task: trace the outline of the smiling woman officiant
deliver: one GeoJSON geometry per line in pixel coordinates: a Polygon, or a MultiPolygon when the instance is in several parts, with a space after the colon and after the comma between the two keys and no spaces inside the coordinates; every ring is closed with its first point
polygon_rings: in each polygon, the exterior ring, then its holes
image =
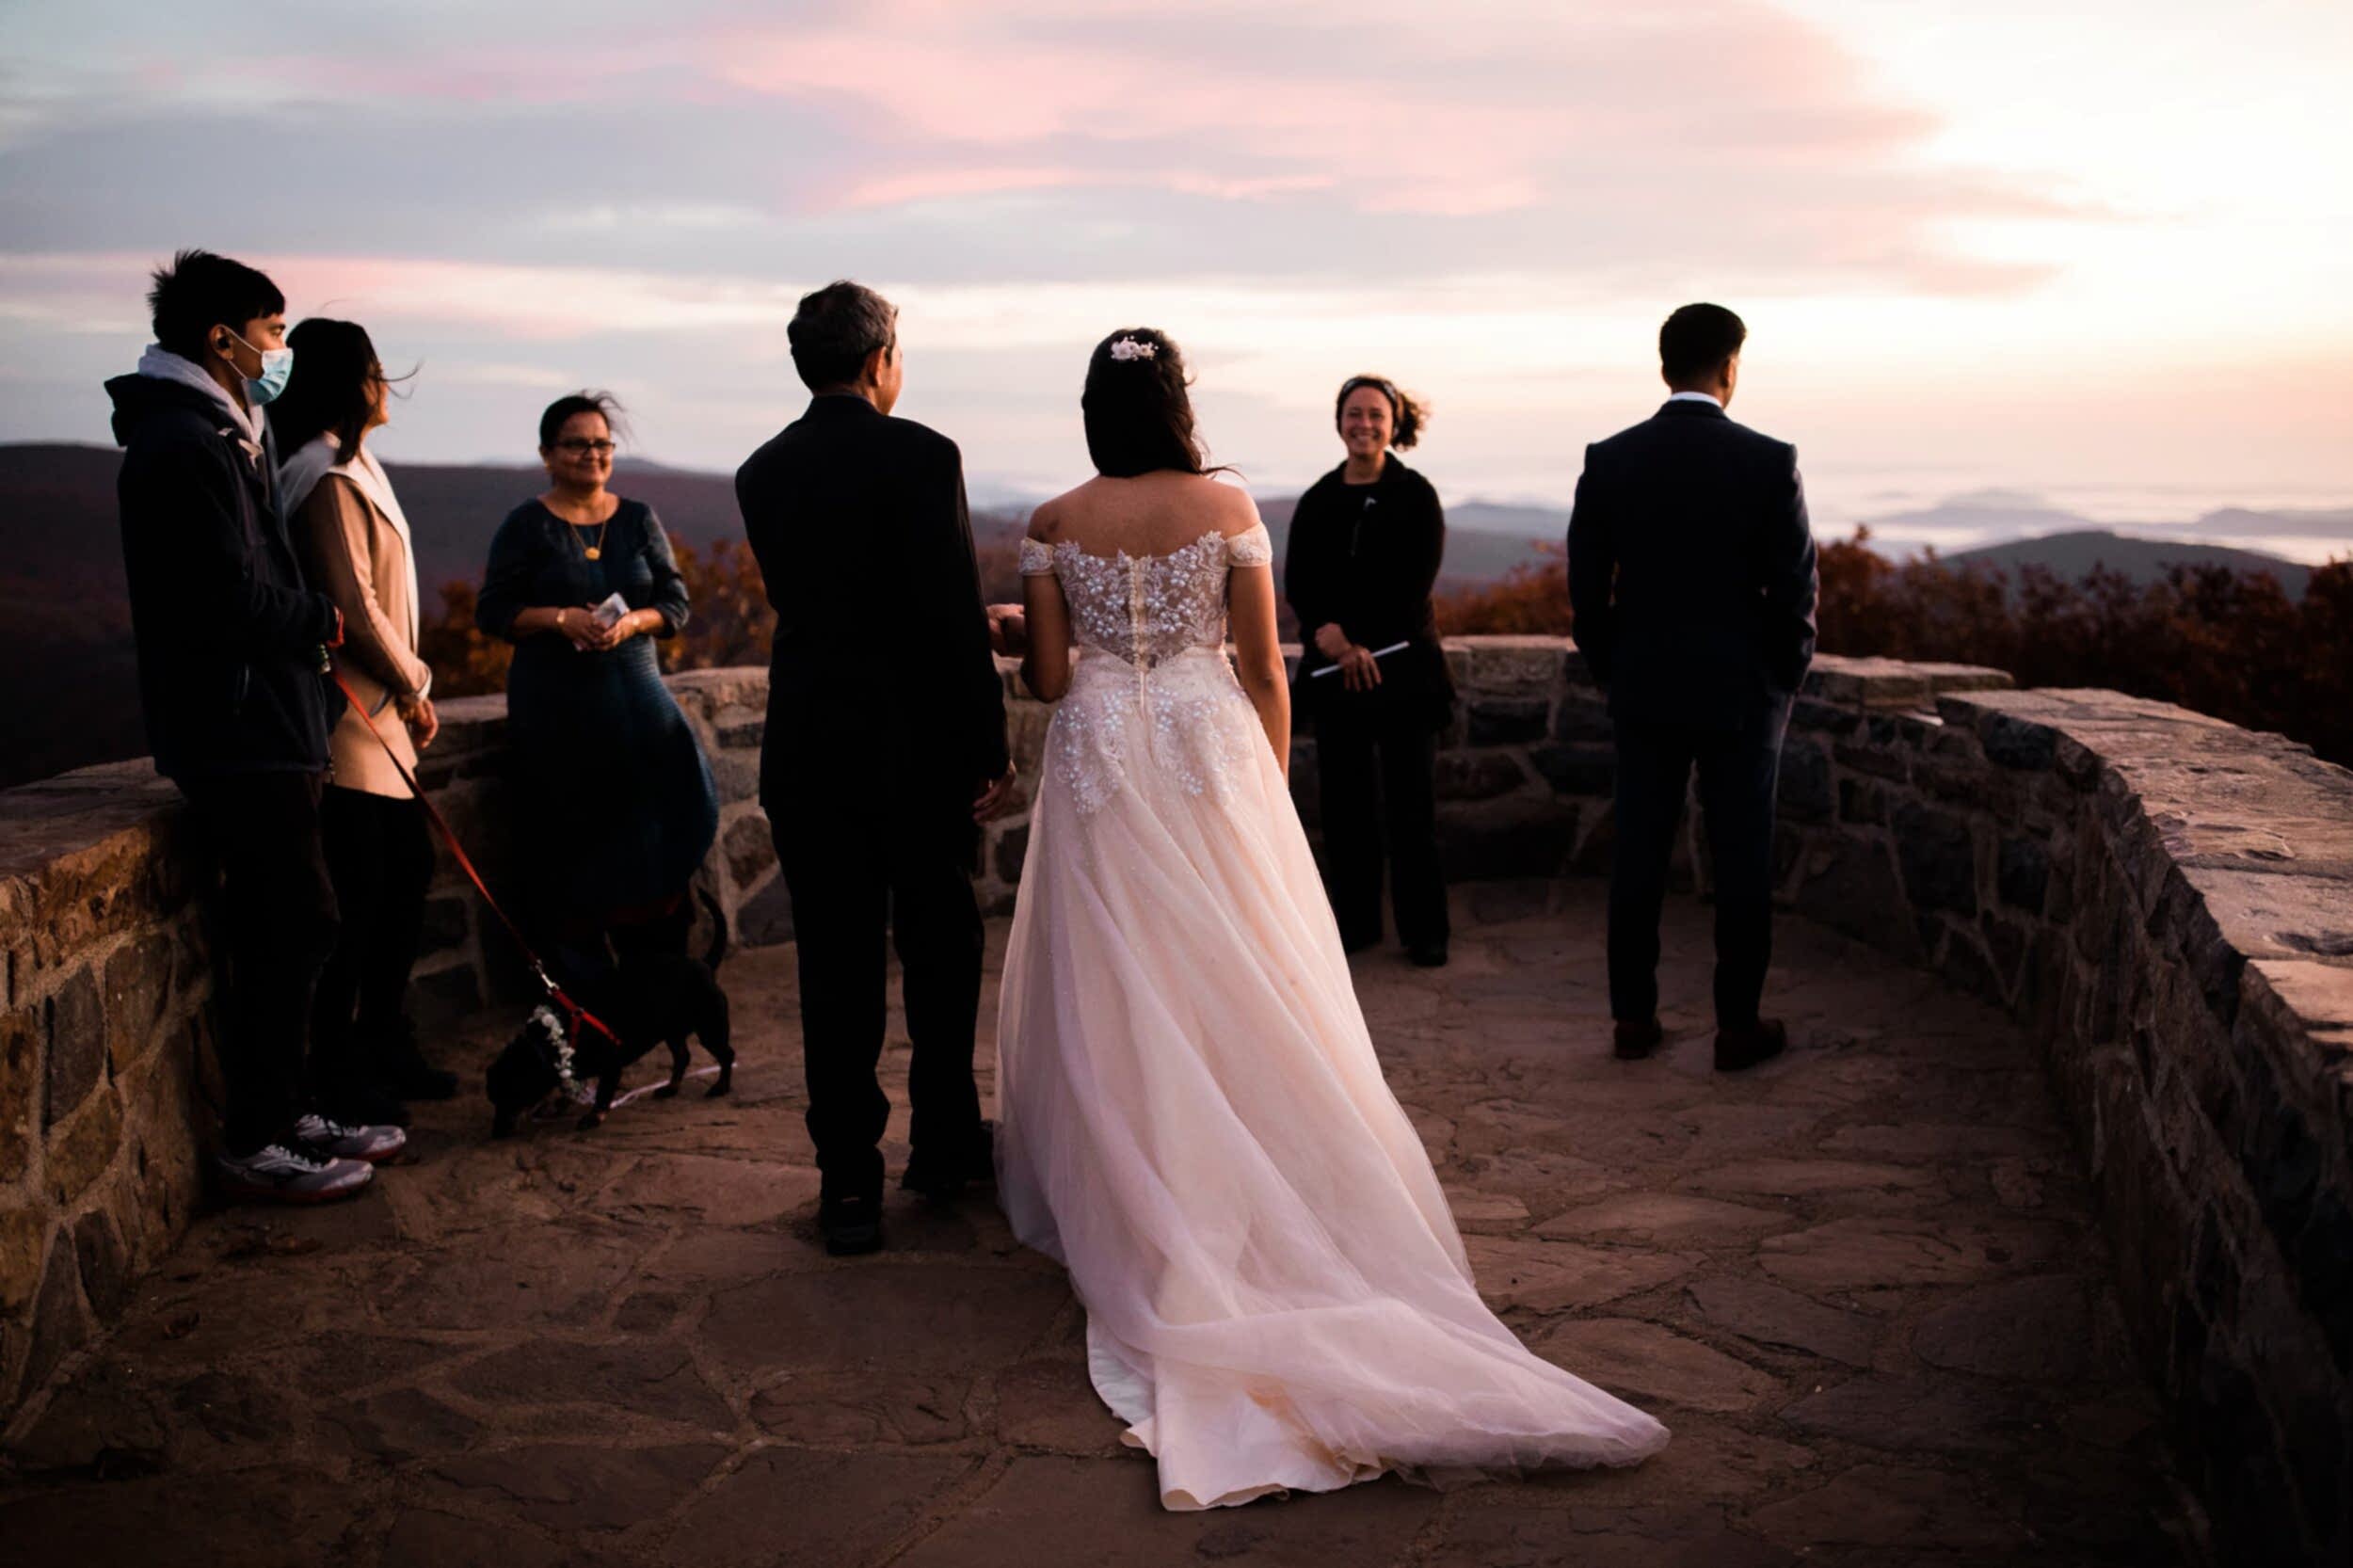
{"type": "Polygon", "coordinates": [[[516,644],[508,679],[508,738],[528,805],[521,814],[543,927],[577,968],[601,970],[606,933],[671,920],[716,833],[717,799],[711,768],[687,720],[662,680],[654,642],[677,634],[688,618],[688,595],[665,533],[649,506],[611,492],[617,405],[608,394],[584,392],[556,400],[541,417],[538,448],[551,486],[509,514],[494,537],[475,617],[482,631],[516,644]]]}
{"type": "Polygon", "coordinates": [[[1293,514],[1285,565],[1285,592],[1298,617],[1303,647],[1294,704],[1314,725],[1326,880],[1344,944],[1353,952],[1380,943],[1385,857],[1398,933],[1414,963],[1433,968],[1447,962],[1449,927],[1433,824],[1436,738],[1452,717],[1453,688],[1437,635],[1432,595],[1444,554],[1444,517],[1434,488],[1395,456],[1416,444],[1429,410],[1384,376],[1357,376],[1343,383],[1336,402],[1336,425],[1347,457],[1303,494],[1293,514]]]}

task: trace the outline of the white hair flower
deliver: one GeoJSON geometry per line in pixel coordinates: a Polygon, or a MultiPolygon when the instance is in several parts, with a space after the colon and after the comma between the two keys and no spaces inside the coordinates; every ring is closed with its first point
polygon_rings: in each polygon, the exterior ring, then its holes
{"type": "Polygon", "coordinates": [[[1129,336],[1124,336],[1113,341],[1110,346],[1110,357],[1115,361],[1127,361],[1138,360],[1154,360],[1157,357],[1157,344],[1129,336]]]}

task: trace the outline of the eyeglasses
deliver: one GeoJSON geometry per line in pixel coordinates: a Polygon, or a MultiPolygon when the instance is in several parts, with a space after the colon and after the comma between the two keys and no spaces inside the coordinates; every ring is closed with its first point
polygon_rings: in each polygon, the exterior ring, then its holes
{"type": "Polygon", "coordinates": [[[593,454],[600,456],[609,455],[616,451],[617,443],[611,440],[595,440],[573,438],[560,440],[555,443],[556,449],[569,456],[578,456],[593,454]]]}

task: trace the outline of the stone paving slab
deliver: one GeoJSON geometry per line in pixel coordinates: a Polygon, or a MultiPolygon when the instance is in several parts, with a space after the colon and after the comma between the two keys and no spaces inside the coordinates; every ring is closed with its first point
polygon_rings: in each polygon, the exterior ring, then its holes
{"type": "MultiPolygon", "coordinates": [[[[1085,1380],[1081,1319],[1058,1269],[1018,1247],[984,1195],[937,1209],[891,1194],[887,1254],[832,1261],[817,1247],[789,952],[740,955],[727,969],[744,1056],[732,1099],[638,1100],[591,1134],[556,1122],[496,1144],[473,1100],[425,1110],[406,1163],[358,1204],[310,1213],[232,1211],[207,1216],[47,1399],[27,1404],[0,1446],[0,1554],[11,1564],[222,1562],[376,1568],[685,1563],[965,1568],[1210,1563],[1747,1568],[1753,1564],[2166,1564],[2190,1560],[2153,1400],[2125,1353],[2100,1237],[2030,1047],[2002,1016],[1821,928],[1785,924],[1769,1000],[1794,1026],[1790,1058],[1737,1079],[1712,1072],[1706,1029],[1707,911],[1679,902],[1666,932],[1667,1049],[1647,1064],[1609,1057],[1598,886],[1495,883],[1457,889],[1456,963],[1434,976],[1386,953],[1360,958],[1355,976],[1385,1064],[1455,1199],[1483,1292],[1539,1352],[1661,1416],[1675,1440],[1635,1471],[1543,1474],[1434,1492],[1388,1480],[1338,1494],[1179,1516],[1157,1508],[1149,1461],[1128,1450],[1085,1380]]],[[[482,1061],[505,1019],[478,1018],[442,1043],[452,1064],[482,1061]]],[[[907,1057],[897,1015],[886,1064],[896,1095],[907,1057]]],[[[893,1168],[904,1153],[904,1108],[889,1129],[893,1168]]]]}

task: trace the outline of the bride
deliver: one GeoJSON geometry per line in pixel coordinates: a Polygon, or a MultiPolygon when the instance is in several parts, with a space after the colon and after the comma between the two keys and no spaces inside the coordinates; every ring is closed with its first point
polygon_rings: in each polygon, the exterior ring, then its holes
{"type": "Polygon", "coordinates": [[[1156,330],[1114,332],[1092,354],[1081,408],[1097,477],[1038,508],[1022,547],[1030,688],[1055,709],[1001,984],[1000,1196],[1018,1238],[1065,1265],[1084,1309],[1094,1386],[1158,1463],[1160,1501],[1174,1511],[1236,1504],[1273,1492],[1331,1490],[1395,1469],[1417,1475],[1640,1462],[1667,1441],[1659,1422],[1529,1352],[1481,1302],[1431,1160],[1384,1080],[1355,999],[1338,935],[1286,784],[1289,719],[1268,535],[1247,492],[1207,472],[1176,346],[1156,330]]]}

